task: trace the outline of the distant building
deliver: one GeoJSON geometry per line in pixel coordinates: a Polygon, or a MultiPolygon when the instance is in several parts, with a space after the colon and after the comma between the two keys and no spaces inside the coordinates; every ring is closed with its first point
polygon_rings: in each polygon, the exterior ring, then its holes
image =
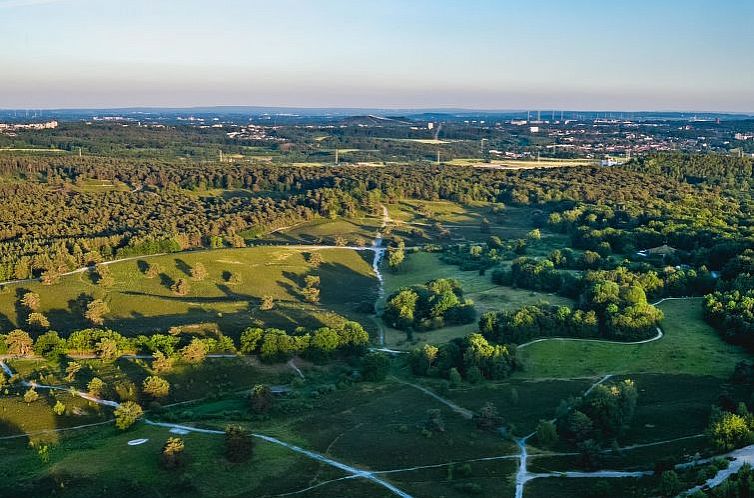
{"type": "Polygon", "coordinates": [[[530,133],[539,133],[540,130],[539,126],[531,126],[529,129],[530,133]]]}
{"type": "Polygon", "coordinates": [[[434,123],[432,122],[428,122],[427,124],[427,128],[428,130],[432,130],[434,127],[434,123]]]}

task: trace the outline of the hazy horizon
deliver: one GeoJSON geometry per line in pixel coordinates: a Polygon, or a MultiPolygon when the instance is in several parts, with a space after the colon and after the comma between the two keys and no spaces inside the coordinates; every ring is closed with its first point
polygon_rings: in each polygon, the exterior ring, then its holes
{"type": "Polygon", "coordinates": [[[534,5],[488,0],[471,3],[452,0],[364,3],[341,0],[267,2],[222,0],[208,4],[199,0],[152,2],[145,0],[0,0],[0,22],[5,48],[0,55],[4,76],[0,83],[0,109],[27,109],[243,106],[309,108],[520,110],[524,109],[584,109],[622,112],[754,112],[754,61],[749,52],[754,43],[754,5],[738,0],[716,2],[667,0],[660,5],[646,0],[614,5],[592,0],[579,0],[567,3],[545,0],[534,5]]]}

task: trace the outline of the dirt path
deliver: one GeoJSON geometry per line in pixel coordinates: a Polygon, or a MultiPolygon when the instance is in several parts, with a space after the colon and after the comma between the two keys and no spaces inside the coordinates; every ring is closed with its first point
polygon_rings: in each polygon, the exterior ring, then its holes
{"type": "Polygon", "coordinates": [[[462,407],[422,386],[398,379],[395,379],[400,383],[414,388],[426,394],[449,407],[453,411],[457,413],[467,420],[473,419],[474,415],[472,411],[462,407]]]}
{"type": "MultiPolygon", "coordinates": [[[[252,433],[253,437],[288,448],[290,450],[346,472],[355,478],[363,478],[371,481],[389,490],[394,494],[403,498],[413,498],[409,494],[401,490],[389,482],[382,479],[371,472],[348,465],[312,451],[304,449],[271,436],[256,433],[252,433]]],[[[116,408],[120,406],[119,402],[104,399],[70,388],[40,384],[22,380],[21,385],[39,389],[58,390],[67,392],[101,405],[116,408]]],[[[183,425],[154,421],[144,418],[144,423],[151,426],[168,428],[172,430],[177,430],[185,433],[190,432],[214,435],[224,435],[225,431],[206,429],[183,425]]],[[[11,377],[15,374],[6,363],[0,360],[0,368],[11,377]]],[[[93,424],[89,425],[101,425],[112,421],[108,421],[100,424],[93,424]]]]}

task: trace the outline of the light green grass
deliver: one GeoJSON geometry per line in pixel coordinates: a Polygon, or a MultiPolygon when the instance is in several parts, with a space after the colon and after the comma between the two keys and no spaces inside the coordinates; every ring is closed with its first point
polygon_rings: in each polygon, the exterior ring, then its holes
{"type": "Polygon", "coordinates": [[[737,362],[749,357],[742,349],[724,342],[712,328],[703,321],[701,298],[691,299],[665,301],[659,306],[666,315],[662,325],[665,336],[656,342],[638,345],[606,344],[556,340],[540,342],[522,349],[519,353],[526,368],[516,376],[535,378],[567,378],[627,373],[665,373],[701,375],[710,375],[727,379],[737,362]]]}
{"type": "Polygon", "coordinates": [[[7,330],[22,325],[26,317],[26,311],[18,308],[18,299],[26,290],[40,294],[42,306],[41,311],[47,315],[54,330],[64,332],[87,327],[78,298],[103,298],[112,310],[106,317],[105,325],[127,334],[146,333],[166,330],[172,326],[201,323],[216,323],[224,333],[235,334],[243,328],[257,322],[289,329],[299,325],[312,327],[340,320],[339,315],[366,322],[360,310],[368,309],[374,300],[377,284],[371,268],[371,252],[362,253],[347,249],[329,249],[320,251],[324,262],[316,271],[305,260],[306,250],[270,246],[262,247],[181,253],[116,263],[110,266],[116,284],[108,289],[96,285],[88,272],[63,277],[57,285],[45,286],[37,282],[7,285],[0,295],[0,327],[7,330]],[[304,275],[312,271],[321,276],[321,301],[317,306],[304,303],[300,294],[304,275]],[[170,283],[180,278],[188,279],[192,288],[187,296],[178,296],[170,290],[170,283]],[[200,261],[208,271],[208,278],[198,282],[189,279],[188,270],[200,261]],[[164,274],[152,279],[147,278],[141,269],[144,261],[162,266],[164,274]],[[272,311],[259,311],[258,302],[265,295],[273,296],[277,304],[272,311]],[[226,271],[240,276],[241,284],[228,284],[226,271]]]}

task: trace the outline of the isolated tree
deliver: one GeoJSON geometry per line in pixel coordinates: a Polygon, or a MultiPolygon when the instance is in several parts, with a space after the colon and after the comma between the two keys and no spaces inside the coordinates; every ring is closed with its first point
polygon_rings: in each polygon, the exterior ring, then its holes
{"type": "Polygon", "coordinates": [[[128,429],[130,427],[142,416],[143,410],[140,405],[132,401],[125,401],[118,406],[114,411],[115,421],[116,427],[122,430],[128,429]]]}
{"type": "Polygon", "coordinates": [[[661,474],[659,488],[660,492],[663,497],[673,497],[678,495],[683,489],[683,485],[679,477],[676,472],[672,470],[668,470],[661,474]]]}
{"type": "Polygon", "coordinates": [[[196,281],[200,281],[204,280],[207,276],[208,272],[205,266],[201,262],[197,262],[191,269],[191,278],[196,281]]]}
{"type": "Polygon", "coordinates": [[[497,408],[491,403],[487,402],[481,409],[479,413],[475,418],[477,427],[484,430],[495,430],[500,427],[503,423],[502,417],[499,416],[497,408]]]}
{"type": "Polygon", "coordinates": [[[31,403],[39,399],[39,395],[36,391],[34,387],[30,387],[25,393],[23,397],[25,403],[31,403]]]}
{"type": "Polygon", "coordinates": [[[490,232],[490,223],[488,219],[487,218],[483,218],[480,223],[480,232],[484,234],[489,234],[490,232]]]}
{"type": "Polygon", "coordinates": [[[322,257],[320,253],[318,252],[313,252],[308,254],[308,263],[315,268],[319,267],[322,263],[322,257]]]}
{"type": "Polygon", "coordinates": [[[70,361],[66,367],[66,375],[65,380],[68,382],[73,382],[77,373],[80,371],[81,367],[80,363],[74,361],[70,361]]]}
{"type": "Polygon", "coordinates": [[[99,264],[95,266],[95,271],[97,275],[97,285],[104,287],[111,287],[114,285],[115,281],[111,271],[108,265],[103,264],[99,264]]]}
{"type": "Polygon", "coordinates": [[[157,376],[148,376],[143,382],[142,390],[146,394],[156,399],[166,397],[169,393],[170,389],[170,385],[168,381],[157,376]]]}
{"type": "Polygon", "coordinates": [[[260,306],[260,310],[266,311],[271,310],[274,308],[274,300],[273,296],[268,295],[264,295],[262,298],[260,306]]]}
{"type": "Polygon", "coordinates": [[[188,281],[182,278],[180,278],[171,286],[171,290],[175,293],[181,296],[184,296],[188,294],[190,290],[190,285],[188,281]]]}
{"type": "Polygon", "coordinates": [[[443,419],[441,410],[437,409],[428,409],[427,412],[427,418],[424,424],[424,429],[431,432],[445,432],[445,424],[443,419]]]}
{"type": "Polygon", "coordinates": [[[558,436],[555,424],[553,422],[546,420],[540,420],[536,429],[536,435],[538,443],[542,446],[547,447],[553,446],[558,440],[558,436]]]}
{"type": "Polygon", "coordinates": [[[260,414],[267,413],[272,406],[274,398],[271,389],[266,385],[255,385],[250,392],[249,400],[251,409],[254,413],[260,414]]]}
{"type": "Polygon", "coordinates": [[[94,377],[88,382],[87,387],[88,393],[92,396],[96,397],[100,397],[104,391],[105,385],[104,381],[98,377],[94,377]]]}
{"type": "Polygon", "coordinates": [[[227,460],[234,463],[238,463],[246,461],[250,459],[253,453],[254,443],[251,434],[245,429],[239,426],[227,426],[225,433],[225,453],[227,460]]]}
{"type": "Polygon", "coordinates": [[[66,409],[66,406],[59,400],[58,399],[53,407],[53,411],[56,415],[61,416],[65,413],[66,409]]]}
{"type": "Polygon", "coordinates": [[[388,265],[391,270],[395,271],[401,266],[405,259],[405,243],[401,241],[396,248],[390,248],[388,251],[388,265]]]}
{"type": "Polygon", "coordinates": [[[264,334],[264,329],[249,327],[243,331],[240,338],[240,352],[243,354],[253,354],[257,349],[261,341],[264,334]]]}
{"type": "Polygon", "coordinates": [[[34,328],[45,329],[50,328],[50,323],[46,316],[39,312],[33,312],[28,315],[27,321],[28,325],[34,328]]]}
{"type": "Polygon", "coordinates": [[[26,308],[31,311],[38,311],[41,306],[41,301],[40,296],[36,293],[32,292],[28,292],[23,295],[21,300],[21,304],[26,308]]]}
{"type": "Polygon", "coordinates": [[[169,437],[163,447],[160,454],[160,463],[163,468],[171,470],[179,468],[185,465],[185,445],[183,439],[176,437],[169,437]]]}
{"type": "Polygon", "coordinates": [[[374,351],[364,355],[362,362],[362,376],[364,380],[376,382],[384,380],[389,372],[390,366],[390,358],[385,354],[380,352],[374,351]]]}
{"type": "Polygon", "coordinates": [[[156,277],[160,275],[160,272],[161,274],[163,270],[162,268],[159,264],[155,263],[150,263],[152,264],[149,264],[145,273],[146,277],[151,279],[156,277]]]}
{"type": "Polygon", "coordinates": [[[111,311],[110,310],[109,306],[103,301],[99,299],[95,299],[88,303],[85,314],[84,313],[85,318],[95,325],[100,325],[104,324],[104,316],[111,311]]]}
{"type": "Polygon", "coordinates": [[[119,349],[118,344],[116,340],[112,338],[103,338],[96,344],[95,349],[97,354],[101,359],[108,360],[113,360],[118,357],[119,353],[119,349]]]}
{"type": "Polygon", "coordinates": [[[19,356],[27,356],[31,354],[33,347],[33,341],[27,332],[17,329],[12,331],[7,335],[5,340],[8,350],[8,355],[19,356]]]}

